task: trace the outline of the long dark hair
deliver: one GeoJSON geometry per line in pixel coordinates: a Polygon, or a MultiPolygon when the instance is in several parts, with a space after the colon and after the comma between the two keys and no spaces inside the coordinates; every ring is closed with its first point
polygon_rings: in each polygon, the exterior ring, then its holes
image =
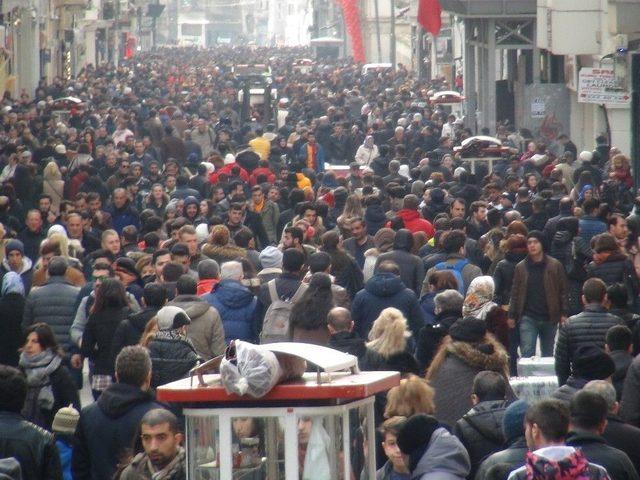
{"type": "Polygon", "coordinates": [[[110,308],[123,308],[128,306],[127,298],[125,289],[122,283],[117,279],[112,279],[111,278],[103,280],[96,292],[96,298],[91,310],[92,314],[110,308]]]}
{"type": "Polygon", "coordinates": [[[49,325],[43,322],[38,322],[28,327],[25,332],[25,340],[32,333],[36,333],[39,344],[44,351],[48,349],[61,356],[63,356],[65,351],[61,348],[56,339],[53,331],[49,325]]]}
{"type": "Polygon", "coordinates": [[[313,330],[327,325],[327,315],[334,305],[331,286],[332,284],[330,276],[324,273],[316,273],[311,276],[309,286],[298,302],[293,305],[290,318],[290,334],[295,326],[307,330],[313,330]]]}

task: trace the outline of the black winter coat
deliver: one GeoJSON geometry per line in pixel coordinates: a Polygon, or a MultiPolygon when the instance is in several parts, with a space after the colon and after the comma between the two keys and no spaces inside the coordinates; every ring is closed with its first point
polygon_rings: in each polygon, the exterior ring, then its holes
{"type": "Polygon", "coordinates": [[[0,311],[2,315],[2,322],[3,328],[0,337],[0,364],[13,366],[17,366],[19,357],[18,349],[22,347],[24,342],[23,333],[21,326],[25,303],[25,297],[16,293],[8,293],[0,298],[0,311]]]}
{"type": "Polygon", "coordinates": [[[121,322],[126,318],[130,310],[126,307],[124,308],[108,308],[99,312],[91,313],[89,317],[83,334],[81,351],[83,356],[91,359],[94,363],[94,374],[109,375],[114,375],[115,359],[113,356],[113,343],[114,333],[121,322]]]}
{"type": "Polygon", "coordinates": [[[607,425],[602,435],[602,437],[606,440],[607,444],[622,451],[627,454],[634,465],[637,472],[640,471],[640,450],[637,445],[640,445],[640,428],[624,423],[621,418],[616,415],[609,415],[607,418],[607,425]]]}
{"type": "Polygon", "coordinates": [[[634,359],[629,368],[625,379],[619,415],[626,422],[640,428],[640,355],[634,359]]]}
{"type": "Polygon", "coordinates": [[[80,419],[76,431],[76,444],[73,451],[72,462],[72,472],[74,480],[109,480],[113,477],[117,466],[124,452],[131,447],[141,419],[149,410],[165,407],[156,402],[152,393],[128,384],[115,383],[108,387],[101,395],[96,402],[82,409],[80,419]]]}
{"type": "Polygon", "coordinates": [[[361,339],[355,332],[339,332],[331,336],[329,340],[329,347],[358,357],[359,368],[363,371],[367,371],[380,370],[382,365],[384,365],[384,359],[378,354],[372,350],[366,347],[365,340],[361,339]]]}
{"type": "Polygon", "coordinates": [[[62,469],[59,455],[54,436],[45,430],[27,421],[19,414],[7,412],[0,412],[0,458],[15,457],[21,465],[22,480],[62,480],[62,469]]]}
{"type": "Polygon", "coordinates": [[[628,456],[623,452],[615,448],[608,445],[602,436],[584,432],[575,432],[570,432],[566,440],[566,444],[580,449],[590,463],[594,463],[601,466],[606,469],[611,479],[620,480],[638,480],[640,478],[628,456]]]}
{"type": "Polygon", "coordinates": [[[408,322],[408,326],[415,337],[424,324],[424,315],[415,293],[404,285],[401,278],[391,273],[378,273],[367,281],[364,288],[356,294],[351,307],[352,317],[355,324],[355,330],[361,338],[368,338],[369,331],[374,321],[385,308],[390,307],[396,308],[402,312],[408,322]]]}
{"type": "Polygon", "coordinates": [[[524,437],[520,437],[516,439],[505,449],[492,454],[482,462],[475,476],[475,480],[485,480],[488,472],[493,466],[503,464],[509,465],[512,471],[517,469],[524,465],[525,454],[529,451],[524,437]]]}
{"type": "Polygon", "coordinates": [[[450,326],[462,316],[460,311],[447,311],[439,313],[434,319],[433,325],[425,325],[419,332],[416,344],[416,358],[422,371],[426,370],[430,364],[441,343],[443,338],[448,334],[450,326]]]}
{"type": "Polygon", "coordinates": [[[421,258],[409,252],[412,244],[412,240],[408,240],[412,233],[405,229],[401,229],[395,235],[393,250],[379,255],[376,262],[376,268],[384,261],[391,260],[398,264],[401,273],[400,277],[407,288],[413,290],[416,294],[420,293],[423,281],[425,277],[424,265],[421,258]]]}
{"type": "Polygon", "coordinates": [[[608,286],[617,283],[623,283],[627,286],[629,293],[629,301],[632,302],[637,296],[640,290],[640,285],[637,278],[633,264],[626,256],[621,253],[614,253],[608,257],[605,261],[601,263],[591,262],[587,267],[587,274],[589,278],[600,278],[608,286]]]}
{"type": "Polygon", "coordinates": [[[184,338],[170,338],[157,335],[149,344],[148,347],[152,362],[152,379],[151,386],[155,387],[187,377],[189,372],[196,364],[199,358],[191,342],[184,338]]]}
{"type": "Polygon", "coordinates": [[[523,253],[507,252],[504,259],[499,261],[494,271],[493,276],[495,287],[495,302],[499,305],[509,305],[511,290],[513,283],[514,273],[516,265],[526,257],[526,252],[523,253]]]}
{"type": "Polygon", "coordinates": [[[388,371],[398,371],[403,376],[411,373],[417,375],[421,374],[420,373],[419,367],[413,355],[406,351],[396,353],[387,358],[383,357],[371,349],[368,349],[363,362],[368,368],[369,370],[388,371]]]}
{"type": "Polygon", "coordinates": [[[505,440],[502,431],[502,421],[507,405],[506,401],[485,401],[477,404],[459,420],[456,422],[453,433],[460,439],[469,454],[471,462],[471,472],[468,478],[473,478],[483,459],[502,448],[505,440]]]}
{"type": "Polygon", "coordinates": [[[569,318],[565,324],[560,326],[558,337],[555,348],[555,370],[558,377],[559,385],[563,385],[571,373],[571,364],[573,356],[578,348],[583,345],[594,345],[604,350],[605,345],[605,336],[610,327],[623,323],[622,319],[608,313],[606,309],[599,304],[586,304],[582,313],[569,318]]]}
{"type": "Polygon", "coordinates": [[[142,335],[147,324],[157,313],[158,309],[154,307],[149,309],[148,307],[137,313],[132,313],[125,319],[121,321],[116,330],[113,339],[112,354],[114,359],[122,349],[127,346],[136,345],[140,342],[142,335]]]}

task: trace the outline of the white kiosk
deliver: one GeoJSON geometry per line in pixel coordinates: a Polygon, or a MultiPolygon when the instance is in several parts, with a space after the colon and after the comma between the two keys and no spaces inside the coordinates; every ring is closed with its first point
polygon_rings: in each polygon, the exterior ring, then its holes
{"type": "Polygon", "coordinates": [[[399,384],[400,376],[397,372],[359,372],[356,357],[329,348],[299,343],[276,343],[260,346],[274,352],[280,358],[291,356],[300,357],[315,366],[315,372],[305,373],[301,379],[277,385],[264,397],[258,399],[227,394],[220,381],[220,374],[205,374],[218,367],[221,357],[195,368],[192,377],[162,386],[157,391],[158,400],[181,405],[186,419],[187,478],[192,480],[328,480],[375,479],[375,443],[374,396],[399,384]]]}

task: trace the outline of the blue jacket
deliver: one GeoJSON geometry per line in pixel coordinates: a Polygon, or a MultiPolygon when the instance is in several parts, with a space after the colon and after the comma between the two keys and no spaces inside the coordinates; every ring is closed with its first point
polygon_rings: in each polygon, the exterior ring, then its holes
{"type": "Polygon", "coordinates": [[[202,298],[211,304],[219,313],[223,324],[225,335],[225,340],[227,344],[232,340],[237,339],[250,342],[257,343],[258,337],[258,330],[257,299],[248,288],[244,286],[238,281],[226,279],[221,281],[215,288],[214,292],[204,295],[202,298]]]}
{"type": "MultiPolygon", "coordinates": [[[[317,146],[316,155],[316,172],[324,172],[325,168],[325,153],[323,147],[320,143],[316,141],[316,148],[317,146]]],[[[307,168],[308,152],[308,142],[302,145],[298,154],[298,161],[304,164],[304,168],[307,168]]]]}
{"type": "Polygon", "coordinates": [[[71,469],[71,461],[73,448],[71,444],[64,440],[58,439],[56,443],[60,457],[63,475],[63,480],[73,480],[71,469]]]}
{"type": "Polygon", "coordinates": [[[583,238],[587,243],[596,235],[607,231],[607,227],[605,223],[601,220],[592,216],[586,215],[579,219],[579,236],[583,238]]]}
{"type": "Polygon", "coordinates": [[[404,285],[399,276],[389,273],[378,273],[366,282],[365,287],[356,294],[352,304],[352,316],[356,330],[360,337],[366,339],[373,323],[383,309],[393,307],[401,311],[407,320],[409,328],[415,337],[425,324],[424,315],[415,293],[404,285]]]}
{"type": "Polygon", "coordinates": [[[132,225],[139,229],[140,227],[138,212],[128,201],[123,208],[119,209],[114,206],[116,205],[110,205],[105,211],[110,214],[112,218],[113,229],[120,234],[121,234],[124,227],[132,225]]]}

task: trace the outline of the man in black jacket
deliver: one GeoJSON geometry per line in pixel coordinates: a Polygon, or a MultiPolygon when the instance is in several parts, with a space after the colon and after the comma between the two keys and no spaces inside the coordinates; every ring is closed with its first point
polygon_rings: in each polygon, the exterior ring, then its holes
{"type": "Polygon", "coordinates": [[[506,382],[503,375],[490,371],[482,371],[474,377],[471,399],[473,406],[455,425],[454,433],[461,441],[467,450],[471,461],[471,471],[469,478],[473,477],[483,459],[500,449],[504,443],[504,438],[501,426],[506,407],[506,382]]]}
{"type": "Polygon", "coordinates": [[[484,480],[487,476],[487,472],[493,467],[497,465],[510,465],[510,471],[520,467],[524,464],[524,459],[528,449],[525,436],[524,422],[526,411],[530,405],[524,400],[517,400],[511,404],[505,409],[502,420],[502,430],[507,448],[496,452],[487,457],[481,464],[475,476],[475,480],[484,480]]]}
{"type": "Polygon", "coordinates": [[[358,359],[360,370],[375,370],[377,365],[382,364],[383,360],[378,353],[367,348],[365,342],[354,330],[354,323],[349,310],[342,307],[333,307],[327,316],[328,327],[330,334],[329,347],[356,356],[358,359]]]}
{"type": "Polygon", "coordinates": [[[606,333],[609,328],[623,322],[620,318],[608,313],[604,306],[606,299],[606,284],[598,278],[591,278],[584,283],[582,299],[584,306],[584,311],[577,315],[570,317],[560,329],[555,349],[555,368],[560,386],[564,385],[571,374],[571,364],[576,350],[583,345],[594,345],[604,350],[606,333]]]}
{"type": "Polygon", "coordinates": [[[605,468],[612,479],[621,480],[636,480],[640,479],[636,470],[628,456],[620,450],[608,445],[603,436],[607,423],[608,408],[605,399],[599,394],[589,391],[580,391],[572,399],[570,405],[570,424],[569,433],[566,439],[566,444],[580,449],[590,463],[594,463],[605,468]]]}
{"type": "Polygon", "coordinates": [[[27,383],[23,374],[18,369],[0,364],[0,458],[14,457],[20,464],[23,480],[57,480],[62,479],[62,471],[59,454],[53,435],[45,430],[25,420],[20,413],[27,395],[27,383]]]}
{"type": "Polygon", "coordinates": [[[141,418],[150,410],[164,407],[156,402],[149,388],[151,380],[151,359],[146,348],[138,346],[130,346],[124,348],[117,357],[115,367],[116,382],[103,391],[98,401],[82,409],[80,420],[76,430],[76,445],[73,450],[72,463],[72,472],[74,480],[106,480],[112,478],[123,452],[132,445],[141,418]]]}
{"type": "Polygon", "coordinates": [[[608,406],[607,424],[602,436],[606,440],[607,444],[622,451],[627,454],[634,465],[636,471],[640,471],[640,449],[637,448],[640,443],[640,429],[624,422],[618,415],[620,405],[616,399],[616,391],[610,382],[601,380],[595,380],[588,383],[583,390],[596,393],[604,398],[608,406]]]}

